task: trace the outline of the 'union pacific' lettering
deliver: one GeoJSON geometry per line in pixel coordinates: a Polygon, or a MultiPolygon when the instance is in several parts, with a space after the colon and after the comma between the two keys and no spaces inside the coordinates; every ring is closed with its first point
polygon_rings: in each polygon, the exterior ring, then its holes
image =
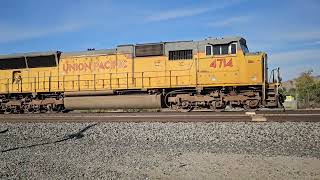
{"type": "Polygon", "coordinates": [[[213,69],[218,68],[233,67],[233,65],[232,58],[228,60],[223,58],[219,59],[217,59],[213,60],[211,64],[210,63],[210,67],[215,68],[213,69]]]}
{"type": "Polygon", "coordinates": [[[127,60],[122,60],[114,61],[116,60],[110,61],[112,60],[108,60],[106,61],[87,62],[79,63],[67,63],[63,64],[63,71],[66,73],[78,71],[89,72],[97,71],[106,70],[118,69],[127,68],[127,60]]]}

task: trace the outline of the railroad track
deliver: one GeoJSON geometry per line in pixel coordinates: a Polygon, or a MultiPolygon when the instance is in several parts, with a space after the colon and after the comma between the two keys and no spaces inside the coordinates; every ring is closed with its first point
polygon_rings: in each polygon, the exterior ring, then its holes
{"type": "Polygon", "coordinates": [[[16,114],[4,115],[0,115],[0,123],[4,123],[7,122],[11,123],[46,122],[288,122],[286,121],[295,122],[320,122],[320,111],[289,111],[285,112],[277,111],[261,111],[257,112],[222,112],[218,113],[214,112],[195,112],[187,113],[165,112],[136,113],[79,113],[57,114],[30,114],[22,115],[16,114]]]}

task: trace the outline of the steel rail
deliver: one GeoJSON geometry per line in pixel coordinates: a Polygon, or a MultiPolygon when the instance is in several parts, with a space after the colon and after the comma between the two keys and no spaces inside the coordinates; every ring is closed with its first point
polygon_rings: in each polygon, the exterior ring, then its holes
{"type": "Polygon", "coordinates": [[[59,114],[37,114],[17,115],[19,114],[0,115],[0,123],[26,123],[39,122],[44,123],[48,122],[52,123],[57,122],[320,122],[320,113],[310,113],[306,114],[302,113],[260,113],[262,114],[250,113],[247,114],[243,113],[228,113],[196,112],[194,113],[81,113],[59,114]]]}

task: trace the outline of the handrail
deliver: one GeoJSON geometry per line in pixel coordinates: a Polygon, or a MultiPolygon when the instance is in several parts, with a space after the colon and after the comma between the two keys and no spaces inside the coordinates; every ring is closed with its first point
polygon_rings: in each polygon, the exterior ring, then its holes
{"type": "MultiPolygon", "coordinates": [[[[181,70],[171,70],[169,71],[155,71],[164,74],[162,75],[153,74],[146,75],[146,72],[141,72],[140,75],[136,72],[133,74],[138,74],[133,77],[128,76],[132,74],[130,72],[112,73],[95,74],[73,75],[56,76],[28,77],[24,77],[22,81],[17,85],[19,90],[14,90],[14,83],[11,83],[14,78],[10,78],[2,79],[2,81],[5,80],[5,82],[0,82],[1,86],[5,87],[5,89],[0,90],[0,92],[30,92],[45,91],[58,90],[65,91],[70,89],[80,91],[83,89],[90,89],[94,90],[99,89],[121,89],[138,88],[159,87],[156,85],[151,85],[152,80],[164,78],[165,79],[170,78],[170,86],[179,86],[178,79],[182,77],[189,77],[193,76],[187,71],[182,74],[176,75],[171,72],[181,72],[181,70]],[[173,77],[176,79],[174,84],[172,84],[173,77]],[[27,88],[24,88],[23,89],[24,85],[31,85],[27,88]],[[97,82],[102,82],[102,84],[99,84],[97,88],[97,82]],[[124,79],[127,83],[122,83],[124,79]],[[148,81],[148,84],[143,83],[148,81]],[[129,79],[133,78],[130,82],[129,79]],[[108,77],[110,78],[102,78],[104,77],[108,77]],[[139,84],[136,83],[139,81],[139,84]],[[85,82],[85,84],[81,83],[85,82]],[[72,80],[68,79],[71,78],[72,80]]],[[[160,87],[166,87],[166,85],[160,87]]],[[[188,84],[192,84],[191,82],[188,84]]]]}
{"type": "MultiPolygon", "coordinates": [[[[182,71],[186,72],[191,70],[191,68],[187,69],[179,70],[173,70],[157,71],[144,71],[128,72],[116,72],[100,73],[92,73],[80,74],[79,75],[83,76],[96,74],[97,75],[107,75],[111,73],[114,75],[119,75],[124,74],[124,75],[128,73],[130,74],[134,73],[135,74],[141,74],[142,72],[145,73],[166,73],[171,71],[172,72],[184,72],[182,71]]],[[[54,77],[63,77],[60,75],[56,76],[43,76],[39,78],[54,77]]],[[[36,78],[34,77],[38,78],[38,76],[32,76],[27,78],[36,78]]],[[[7,80],[8,78],[2,78],[1,77],[0,81],[3,80],[7,80]]],[[[76,76],[79,74],[76,75],[63,75],[66,76],[76,76]]],[[[10,79],[11,79],[13,78],[9,78],[10,79]]]]}
{"type": "Polygon", "coordinates": [[[278,67],[279,68],[272,69],[269,77],[269,82],[272,83],[281,83],[282,79],[280,75],[280,68],[278,67]]]}

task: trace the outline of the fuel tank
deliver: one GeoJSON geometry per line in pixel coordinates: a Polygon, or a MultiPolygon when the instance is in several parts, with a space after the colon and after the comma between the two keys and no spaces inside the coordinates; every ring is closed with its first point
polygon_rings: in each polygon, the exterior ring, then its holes
{"type": "Polygon", "coordinates": [[[99,109],[150,109],[161,108],[161,96],[160,94],[158,95],[121,95],[99,96],[89,96],[69,97],[65,97],[64,100],[64,105],[66,109],[71,110],[76,110],[99,109]]]}

